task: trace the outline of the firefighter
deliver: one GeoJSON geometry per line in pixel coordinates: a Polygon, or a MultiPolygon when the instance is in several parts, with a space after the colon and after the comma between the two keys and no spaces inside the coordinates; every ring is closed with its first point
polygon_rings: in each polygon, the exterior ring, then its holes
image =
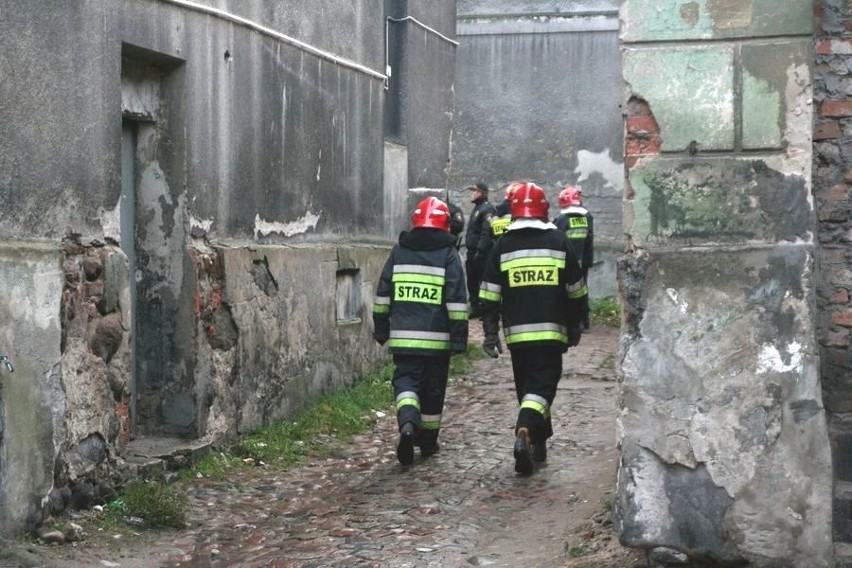
{"type": "Polygon", "coordinates": [[[512,222],[497,242],[486,269],[480,292],[485,310],[499,310],[502,316],[504,336],[511,355],[516,394],[520,407],[516,421],[514,450],[515,472],[526,475],[533,472],[533,461],[545,461],[547,456],[546,440],[552,436],[551,408],[562,372],[562,355],[569,347],[579,344],[583,301],[586,291],[580,266],[564,233],[548,222],[548,203],[543,189],[532,183],[524,183],[513,195],[510,203],[512,222]]]}
{"type": "Polygon", "coordinates": [[[471,201],[474,205],[469,218],[465,239],[465,244],[467,248],[465,266],[468,293],[471,305],[471,318],[481,318],[484,338],[483,349],[489,356],[497,358],[502,347],[499,340],[499,314],[489,314],[489,317],[482,317],[479,295],[479,284],[482,278],[486,260],[493,244],[490,222],[496,211],[494,205],[488,201],[488,187],[485,183],[479,182],[466,188],[471,191],[471,201]]]}
{"type": "Polygon", "coordinates": [[[378,284],[373,308],[374,338],[381,345],[388,343],[395,367],[392,382],[396,404],[399,438],[396,452],[400,463],[407,466],[413,463],[415,445],[419,447],[422,456],[427,457],[438,451],[438,439],[449,371],[450,355],[466,351],[468,332],[468,310],[463,267],[450,230],[451,219],[449,209],[444,202],[433,196],[420,201],[411,217],[412,229],[401,233],[385,264],[378,284]]]}
{"type": "MultiPolygon", "coordinates": [[[[566,185],[558,195],[558,201],[561,212],[554,218],[553,222],[559,230],[565,232],[572,246],[572,250],[580,263],[584,281],[588,287],[588,273],[594,262],[594,248],[593,217],[586,208],[582,206],[582,190],[578,187],[566,185]]],[[[589,330],[589,307],[587,294],[584,308],[583,327],[589,330]]]]}
{"type": "Polygon", "coordinates": [[[504,195],[504,200],[495,206],[495,214],[490,221],[492,238],[494,240],[498,239],[505,231],[506,227],[511,223],[511,213],[510,208],[511,198],[515,191],[524,184],[520,182],[512,182],[506,187],[504,195]]]}
{"type": "MultiPolygon", "coordinates": [[[[515,190],[522,185],[520,182],[513,182],[507,186],[504,196],[504,200],[499,203],[495,206],[495,214],[490,218],[489,222],[490,234],[492,242],[490,246],[504,233],[506,228],[511,223],[510,203],[510,199],[515,190]]],[[[483,327],[488,326],[489,333],[484,334],[488,340],[484,342],[483,347],[484,352],[488,355],[495,358],[503,353],[503,347],[499,338],[499,313],[493,311],[482,315],[483,327]]]]}

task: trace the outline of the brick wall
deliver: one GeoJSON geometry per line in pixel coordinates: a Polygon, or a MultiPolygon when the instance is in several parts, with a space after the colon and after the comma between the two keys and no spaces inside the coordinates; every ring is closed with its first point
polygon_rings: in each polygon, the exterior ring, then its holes
{"type": "Polygon", "coordinates": [[[831,427],[835,474],[835,502],[834,517],[835,539],[842,542],[852,542],[852,416],[852,361],[850,357],[850,329],[852,325],[852,305],[849,298],[852,285],[852,221],[850,213],[850,186],[852,182],[852,20],[844,0],[817,0],[815,5],[814,78],[814,122],[813,187],[818,223],[820,285],[818,294],[819,336],[824,399],[831,427]]]}

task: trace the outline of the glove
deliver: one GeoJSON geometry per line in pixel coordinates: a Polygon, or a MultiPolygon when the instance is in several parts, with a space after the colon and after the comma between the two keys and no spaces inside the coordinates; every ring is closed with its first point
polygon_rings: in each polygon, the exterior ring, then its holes
{"type": "Polygon", "coordinates": [[[573,328],[569,328],[567,335],[568,337],[568,347],[575,347],[580,344],[581,336],[581,331],[579,327],[575,327],[573,328]]]}
{"type": "Polygon", "coordinates": [[[386,343],[387,339],[388,338],[383,337],[379,337],[374,335],[374,338],[380,346],[382,346],[386,343]]]}
{"type": "Polygon", "coordinates": [[[466,351],[466,345],[460,344],[452,344],[450,350],[452,355],[456,355],[458,354],[465,353],[466,351]]]}

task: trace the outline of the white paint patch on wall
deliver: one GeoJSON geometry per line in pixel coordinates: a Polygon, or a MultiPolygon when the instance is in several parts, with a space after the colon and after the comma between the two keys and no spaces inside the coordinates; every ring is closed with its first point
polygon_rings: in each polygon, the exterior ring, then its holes
{"type": "Polygon", "coordinates": [[[587,150],[579,150],[577,154],[578,164],[574,171],[575,173],[579,174],[578,183],[588,178],[594,173],[598,173],[603,177],[606,182],[606,186],[614,189],[621,193],[623,192],[624,182],[624,171],[623,164],[615,161],[611,157],[609,148],[597,153],[591,152],[587,150]]]}
{"type": "Polygon", "coordinates": [[[758,355],[757,374],[765,374],[769,372],[788,372],[796,370],[801,370],[803,357],[802,352],[802,345],[795,341],[787,346],[786,350],[789,355],[789,363],[785,364],[778,349],[773,345],[763,345],[758,355]]]}
{"type": "Polygon", "coordinates": [[[687,302],[680,299],[678,291],[672,288],[667,288],[666,291],[667,295],[678,308],[681,314],[687,314],[688,306],[687,302]]]}
{"type": "Polygon", "coordinates": [[[275,233],[281,234],[287,237],[307,232],[311,229],[315,229],[317,224],[321,217],[322,212],[316,213],[308,211],[305,216],[294,221],[285,223],[265,221],[256,214],[254,231],[255,239],[275,233]]]}
{"type": "Polygon", "coordinates": [[[190,228],[194,230],[195,229],[200,229],[207,234],[211,228],[213,223],[213,219],[198,219],[193,216],[190,216],[190,228]]]}

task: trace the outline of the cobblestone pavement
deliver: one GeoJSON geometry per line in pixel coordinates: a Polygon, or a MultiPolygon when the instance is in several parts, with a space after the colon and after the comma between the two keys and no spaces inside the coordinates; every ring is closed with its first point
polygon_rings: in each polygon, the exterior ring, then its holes
{"type": "Polygon", "coordinates": [[[226,482],[200,479],[191,492],[191,529],[163,534],[142,548],[112,553],[113,558],[94,558],[82,543],[56,562],[64,566],[98,565],[131,568],[144,566],[243,567],[430,567],[491,566],[564,567],[582,550],[578,535],[595,515],[603,518],[614,484],[616,458],[614,426],[616,391],[613,368],[618,331],[610,328],[593,328],[563,358],[564,374],[553,409],[555,435],[550,441],[548,461],[527,477],[515,475],[512,451],[514,422],[517,410],[508,351],[498,359],[476,360],[473,372],[451,379],[444,415],[440,453],[425,459],[417,454],[413,466],[400,466],[395,457],[396,425],[392,414],[379,419],[374,429],[329,459],[317,460],[283,473],[256,468],[226,482]]]}

